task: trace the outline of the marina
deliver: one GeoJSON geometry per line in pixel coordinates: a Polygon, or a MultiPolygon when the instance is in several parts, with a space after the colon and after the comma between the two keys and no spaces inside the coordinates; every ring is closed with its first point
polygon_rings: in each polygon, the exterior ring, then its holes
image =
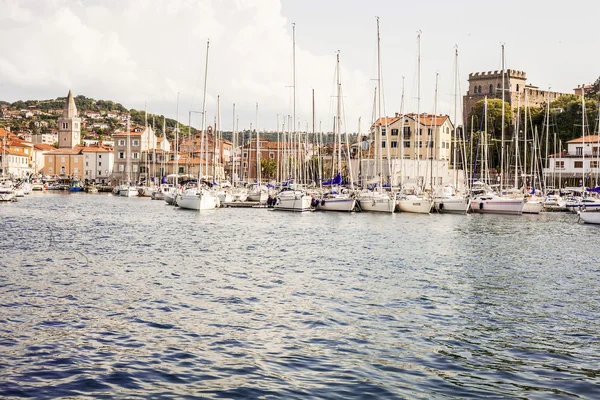
{"type": "Polygon", "coordinates": [[[193,212],[142,197],[126,198],[100,193],[34,192],[13,204],[1,204],[0,287],[3,361],[12,367],[3,369],[0,396],[72,396],[253,398],[266,397],[290,398],[575,397],[598,398],[597,357],[600,314],[598,276],[599,255],[588,242],[597,234],[597,226],[578,224],[574,213],[546,213],[520,216],[393,213],[289,213],[242,207],[193,212]]]}

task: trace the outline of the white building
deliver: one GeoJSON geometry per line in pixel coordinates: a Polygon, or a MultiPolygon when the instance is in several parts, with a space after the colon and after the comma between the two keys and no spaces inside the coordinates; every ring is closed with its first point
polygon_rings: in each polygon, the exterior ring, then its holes
{"type": "Polygon", "coordinates": [[[578,186],[582,184],[583,178],[585,176],[585,186],[595,186],[599,184],[597,177],[600,173],[600,136],[596,135],[591,135],[567,141],[567,150],[549,156],[549,165],[544,169],[544,173],[549,182],[554,182],[557,187],[560,182],[564,186],[578,186]]]}
{"type": "Polygon", "coordinates": [[[83,175],[84,179],[93,180],[98,183],[100,182],[107,183],[111,176],[113,171],[114,159],[114,154],[111,148],[99,146],[100,147],[86,146],[82,150],[84,166],[83,167],[84,174],[83,175]]]}

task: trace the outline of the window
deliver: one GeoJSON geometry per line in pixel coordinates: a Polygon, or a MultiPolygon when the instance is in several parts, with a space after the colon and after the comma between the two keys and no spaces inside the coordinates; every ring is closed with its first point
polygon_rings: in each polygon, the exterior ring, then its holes
{"type": "Polygon", "coordinates": [[[139,159],[139,153],[137,152],[133,152],[132,154],[132,158],[135,159],[139,159]]]}
{"type": "Polygon", "coordinates": [[[519,92],[520,90],[520,86],[518,83],[516,86],[516,91],[519,92]]]}
{"type": "Polygon", "coordinates": [[[583,155],[583,147],[576,147],[576,155],[581,156],[583,155]]]}
{"type": "Polygon", "coordinates": [[[243,158],[247,158],[247,154],[245,151],[243,154],[243,158]]]}
{"type": "MultiPolygon", "coordinates": [[[[134,173],[137,173],[138,171],[138,165],[133,165],[133,168],[132,169],[134,173]]],[[[182,166],[181,168],[183,168],[182,166]]]]}
{"type": "Polygon", "coordinates": [[[428,141],[427,143],[427,147],[432,148],[434,147],[434,142],[432,141],[428,141]]]}
{"type": "Polygon", "coordinates": [[[49,156],[48,161],[51,162],[53,161],[53,157],[51,156],[49,156]]]}
{"type": "Polygon", "coordinates": [[[583,161],[575,161],[574,164],[574,168],[583,168],[583,161]]]}
{"type": "Polygon", "coordinates": [[[396,141],[391,141],[391,148],[397,148],[398,146],[398,142],[396,141]]]}
{"type": "Polygon", "coordinates": [[[480,84],[478,87],[478,93],[481,94],[482,92],[482,87],[480,84]]]}
{"type": "Polygon", "coordinates": [[[381,135],[386,135],[386,128],[381,128],[381,135]]]}
{"type": "Polygon", "coordinates": [[[489,93],[492,94],[493,92],[493,86],[491,83],[489,86],[489,93]]]}
{"type": "Polygon", "coordinates": [[[406,126],[404,127],[403,128],[403,134],[405,139],[409,139],[411,134],[410,126],[406,126]]]}
{"type": "Polygon", "coordinates": [[[61,162],[65,163],[63,162],[65,162],[65,157],[61,157],[61,162]]]}
{"type": "Polygon", "coordinates": [[[140,169],[140,173],[145,173],[146,171],[145,167],[143,166],[141,166],[140,169]]]}
{"type": "Polygon", "coordinates": [[[68,129],[68,123],[64,122],[62,124],[62,128],[64,129],[68,129]]]}
{"type": "Polygon", "coordinates": [[[423,142],[421,141],[418,142],[418,147],[421,148],[422,148],[422,146],[423,142]]]}
{"type": "Polygon", "coordinates": [[[184,173],[184,167],[182,166],[183,167],[179,167],[179,173],[184,173]]]}
{"type": "Polygon", "coordinates": [[[422,128],[419,128],[418,133],[418,135],[422,135],[422,128]]]}
{"type": "Polygon", "coordinates": [[[100,161],[98,164],[99,167],[102,165],[100,161]]]}
{"type": "Polygon", "coordinates": [[[497,83],[497,88],[500,89],[501,89],[501,83],[497,83]]]}
{"type": "Polygon", "coordinates": [[[274,159],[275,158],[275,154],[273,153],[269,153],[269,157],[270,159],[274,159]]]}
{"type": "Polygon", "coordinates": [[[122,172],[124,171],[124,165],[119,165],[119,171],[122,172]]]}
{"type": "Polygon", "coordinates": [[[404,141],[404,148],[410,148],[410,141],[404,141]]]}
{"type": "Polygon", "coordinates": [[[85,165],[86,167],[89,166],[89,163],[86,161],[85,165]]]}
{"type": "Polygon", "coordinates": [[[120,159],[124,159],[125,157],[124,152],[119,152],[118,154],[118,158],[120,159]]]}
{"type": "Polygon", "coordinates": [[[392,129],[391,131],[391,135],[393,136],[397,136],[398,134],[398,129],[392,129]]]}
{"type": "Polygon", "coordinates": [[[74,162],[78,162],[78,157],[74,157],[74,162]]]}
{"type": "Polygon", "coordinates": [[[382,141],[382,145],[381,146],[382,148],[386,148],[386,142],[384,141],[382,141]]]}
{"type": "Polygon", "coordinates": [[[243,164],[243,168],[247,168],[247,164],[245,161],[243,164]]]}
{"type": "Polygon", "coordinates": [[[76,121],[74,124],[74,129],[78,129],[78,124],[76,121]]]}
{"type": "Polygon", "coordinates": [[[118,146],[125,146],[125,140],[123,139],[119,139],[118,144],[118,146]]]}
{"type": "Polygon", "coordinates": [[[134,141],[133,139],[133,146],[134,146],[138,147],[139,145],[139,141],[140,143],[139,139],[135,139],[134,141]]]}
{"type": "Polygon", "coordinates": [[[98,158],[101,158],[102,156],[103,155],[98,155],[98,158]]]}
{"type": "Polygon", "coordinates": [[[596,160],[592,160],[594,161],[590,161],[590,168],[598,168],[598,161],[596,160]]]}
{"type": "Polygon", "coordinates": [[[427,129],[428,133],[428,136],[431,136],[432,132],[432,129],[430,128],[427,129]]]}

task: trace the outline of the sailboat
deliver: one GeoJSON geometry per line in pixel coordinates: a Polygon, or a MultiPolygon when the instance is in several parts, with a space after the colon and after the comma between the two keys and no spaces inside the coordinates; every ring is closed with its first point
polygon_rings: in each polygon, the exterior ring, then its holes
{"type": "Polygon", "coordinates": [[[381,118],[381,68],[380,45],[379,19],[377,16],[377,54],[378,64],[377,93],[378,91],[377,106],[379,120],[375,122],[374,126],[375,142],[375,152],[373,160],[375,165],[375,176],[379,175],[377,186],[371,191],[367,191],[359,193],[358,198],[359,204],[362,211],[394,213],[396,205],[395,200],[389,194],[383,190],[382,186],[383,182],[382,177],[382,126],[385,120],[387,125],[387,118],[381,118]]]}
{"type": "MultiPolygon", "coordinates": [[[[276,195],[275,199],[274,210],[289,211],[299,212],[310,211],[312,208],[312,197],[304,191],[302,185],[295,183],[291,183],[276,195]]],[[[295,24],[293,24],[293,121],[295,121],[296,95],[295,56],[295,24]]],[[[300,148],[300,140],[298,140],[298,144],[297,155],[299,164],[300,148]]],[[[300,172],[294,168],[295,177],[300,178],[300,172]]]]}
{"type": "MultiPolygon", "coordinates": [[[[459,80],[458,71],[458,49],[456,46],[455,51],[455,90],[454,119],[455,123],[453,152],[454,168],[454,184],[451,186],[444,186],[436,190],[434,198],[434,209],[440,213],[449,213],[464,214],[468,212],[471,200],[469,196],[465,193],[461,193],[458,186],[458,134],[459,128],[462,124],[458,124],[457,112],[459,108],[458,104],[458,84],[459,80]]],[[[463,152],[462,157],[464,166],[465,155],[463,152]]]]}
{"type": "MultiPolygon", "coordinates": [[[[210,190],[202,185],[201,173],[199,169],[199,174],[196,187],[189,188],[186,190],[176,198],[177,205],[181,208],[185,209],[200,210],[205,210],[217,208],[220,206],[218,197],[210,190]]],[[[202,136],[206,135],[206,120],[205,116],[206,112],[206,95],[207,75],[209,48],[209,42],[207,42],[206,60],[205,67],[205,77],[202,116],[202,136]]],[[[213,140],[217,141],[216,132],[213,136],[213,140]]]]}
{"type": "MultiPolygon", "coordinates": [[[[423,188],[419,186],[404,186],[401,191],[397,196],[396,201],[396,206],[400,212],[419,213],[426,214],[430,213],[433,205],[433,201],[429,195],[423,191],[423,188]]],[[[418,47],[418,79],[417,112],[417,119],[416,132],[419,132],[421,128],[420,101],[420,37],[421,33],[419,32],[417,39],[418,47]]],[[[435,109],[433,121],[437,126],[436,118],[437,109],[435,109]]],[[[417,166],[421,155],[416,154],[417,166]]],[[[436,100],[437,98],[437,74],[436,76],[436,100]]],[[[427,144],[427,153],[431,147],[427,144]]],[[[418,152],[421,152],[420,147],[419,145],[418,152]]]]}
{"type": "Polygon", "coordinates": [[[263,203],[267,201],[268,197],[268,193],[266,188],[261,185],[261,153],[260,148],[259,125],[259,105],[260,104],[256,103],[256,182],[249,192],[247,196],[248,201],[263,203]]]}
{"type": "MultiPolygon", "coordinates": [[[[340,127],[341,125],[341,91],[339,50],[336,57],[337,97],[337,113],[335,121],[335,133],[337,141],[338,152],[337,159],[337,175],[331,180],[322,183],[323,186],[328,186],[329,188],[317,201],[318,210],[329,211],[344,211],[349,212],[354,211],[356,204],[356,199],[349,193],[348,189],[342,187],[341,166],[342,148],[340,127]]],[[[349,151],[347,145],[345,150],[349,151]]]]}
{"type": "Polygon", "coordinates": [[[126,182],[120,186],[118,192],[120,197],[134,197],[138,195],[138,191],[131,181],[130,170],[131,172],[131,151],[130,128],[130,121],[128,117],[126,126],[127,132],[127,143],[126,174],[126,182]]]}

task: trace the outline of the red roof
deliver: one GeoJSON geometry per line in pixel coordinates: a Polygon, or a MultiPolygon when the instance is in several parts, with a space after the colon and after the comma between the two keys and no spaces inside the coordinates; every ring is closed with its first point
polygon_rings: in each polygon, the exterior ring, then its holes
{"type": "Polygon", "coordinates": [[[375,122],[374,126],[378,126],[382,125],[384,126],[388,126],[392,124],[400,119],[400,117],[396,116],[394,117],[384,117],[380,118],[375,122]]]}
{"type": "Polygon", "coordinates": [[[579,138],[568,141],[567,143],[599,143],[600,139],[598,135],[587,135],[589,136],[579,137],[579,138]]]}
{"type": "Polygon", "coordinates": [[[55,150],[57,149],[53,146],[49,144],[45,143],[36,143],[35,142],[34,147],[36,150],[42,150],[46,151],[46,150],[50,151],[55,150]]]}

